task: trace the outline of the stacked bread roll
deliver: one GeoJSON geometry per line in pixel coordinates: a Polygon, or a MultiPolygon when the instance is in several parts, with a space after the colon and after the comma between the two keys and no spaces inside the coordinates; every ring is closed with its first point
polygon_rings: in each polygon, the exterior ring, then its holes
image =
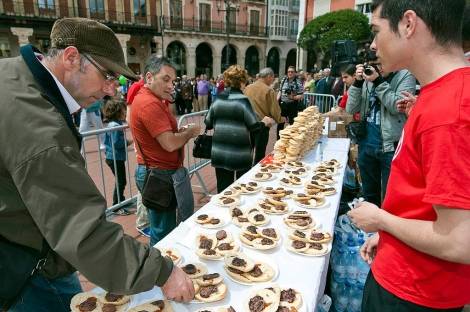
{"type": "Polygon", "coordinates": [[[293,124],[280,131],[280,139],[274,144],[274,159],[276,160],[291,161],[300,159],[310,150],[316,145],[322,133],[324,119],[319,112],[317,106],[311,106],[299,113],[295,119],[293,124]]]}

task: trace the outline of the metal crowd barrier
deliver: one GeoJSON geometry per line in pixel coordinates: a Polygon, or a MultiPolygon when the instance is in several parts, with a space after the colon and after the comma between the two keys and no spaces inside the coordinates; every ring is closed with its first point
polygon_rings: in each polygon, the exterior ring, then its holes
{"type": "MultiPolygon", "coordinates": [[[[116,126],[118,127],[106,128],[83,132],[81,134],[83,138],[81,150],[87,168],[90,176],[95,177],[95,183],[108,202],[107,189],[117,187],[117,178],[112,174],[114,184],[106,183],[104,167],[108,167],[105,163],[105,151],[100,150],[100,146],[104,144],[101,140],[100,135],[117,131],[123,131],[126,142],[127,142],[127,133],[128,125],[116,126]],[[89,167],[93,162],[98,162],[99,170],[96,172],[90,172],[89,167]],[[87,143],[88,139],[92,138],[96,138],[97,145],[88,146],[92,143],[87,143]],[[97,158],[93,153],[97,151],[97,158]],[[87,153],[87,144],[90,151],[87,153]],[[95,176],[98,172],[99,177],[95,176]]],[[[130,159],[135,163],[135,154],[126,147],[126,159],[125,163],[126,167],[126,180],[127,180],[125,196],[128,199],[121,199],[118,192],[118,203],[107,208],[106,211],[106,215],[110,215],[115,211],[136,201],[137,197],[137,192],[133,191],[135,185],[134,176],[131,176],[130,159]]],[[[114,159],[115,153],[114,142],[112,142],[113,159],[114,159]]],[[[116,161],[114,160],[114,168],[116,168],[116,161]]],[[[132,173],[135,167],[133,166],[132,173]]],[[[110,168],[107,169],[111,172],[110,168]]]]}
{"type": "Polygon", "coordinates": [[[304,93],[304,103],[305,107],[312,106],[314,105],[318,107],[320,113],[326,113],[330,111],[333,107],[337,105],[337,99],[332,95],[325,94],[309,93],[304,93]]]}
{"type": "MultiPolygon", "coordinates": [[[[197,188],[202,188],[203,193],[206,195],[210,195],[206,185],[199,171],[211,163],[211,159],[206,159],[194,158],[192,154],[194,143],[194,139],[190,139],[187,143],[184,148],[185,153],[185,157],[184,166],[188,169],[190,177],[191,177],[195,174],[200,184],[198,185],[192,185],[197,188]]],[[[201,111],[192,113],[181,116],[178,122],[178,128],[191,124],[195,124],[200,126],[201,130],[205,129],[204,118],[208,110],[201,111]]],[[[212,134],[212,130],[207,133],[212,134]]]]}

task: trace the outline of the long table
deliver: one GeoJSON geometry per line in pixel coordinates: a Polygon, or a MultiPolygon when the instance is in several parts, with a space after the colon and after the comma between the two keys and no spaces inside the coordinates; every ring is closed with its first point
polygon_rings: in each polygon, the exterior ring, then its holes
{"type": "MultiPolygon", "coordinates": [[[[292,253],[285,248],[284,244],[287,238],[287,229],[283,221],[283,216],[269,215],[271,221],[265,227],[275,227],[281,232],[282,238],[281,245],[269,251],[252,250],[244,246],[238,239],[240,228],[229,222],[223,229],[231,233],[241,247],[242,251],[255,258],[259,255],[259,260],[266,259],[277,265],[279,271],[275,280],[271,282],[249,286],[239,284],[229,279],[223,268],[223,261],[200,260],[195,253],[195,236],[202,233],[215,233],[218,229],[210,230],[200,227],[194,220],[200,213],[222,213],[230,220],[229,209],[220,207],[211,201],[203,207],[190,218],[182,223],[154,247],[161,248],[175,247],[182,255],[182,264],[193,262],[201,262],[207,266],[209,273],[218,272],[224,277],[224,281],[228,288],[228,294],[223,301],[209,304],[195,303],[183,304],[171,302],[176,312],[196,311],[201,308],[206,307],[232,305],[237,312],[246,312],[243,307],[252,291],[266,285],[275,283],[284,288],[293,288],[301,292],[303,300],[301,311],[308,312],[313,312],[325,289],[327,268],[329,263],[329,254],[319,257],[304,256],[292,253]]],[[[321,224],[321,229],[333,233],[334,224],[338,211],[345,168],[347,163],[350,139],[335,139],[322,137],[319,144],[304,157],[303,161],[311,167],[319,164],[319,162],[334,158],[338,160],[342,166],[335,178],[337,182],[334,187],[339,191],[335,195],[327,197],[328,207],[316,209],[308,209],[314,219],[321,224]]],[[[150,291],[133,296],[130,305],[131,307],[149,300],[163,299],[163,296],[159,288],[156,287],[150,291]]],[[[241,208],[247,208],[253,206],[263,196],[261,192],[255,195],[242,195],[241,208]]],[[[237,181],[242,183],[249,182],[259,168],[258,164],[237,181]]],[[[281,174],[280,172],[277,179],[266,182],[259,182],[264,187],[269,186],[278,187],[281,174]]],[[[287,201],[292,210],[305,210],[295,205],[291,199],[287,201]]],[[[291,188],[296,192],[302,192],[303,188],[291,188]]],[[[303,179],[308,181],[312,174],[303,179]]]]}

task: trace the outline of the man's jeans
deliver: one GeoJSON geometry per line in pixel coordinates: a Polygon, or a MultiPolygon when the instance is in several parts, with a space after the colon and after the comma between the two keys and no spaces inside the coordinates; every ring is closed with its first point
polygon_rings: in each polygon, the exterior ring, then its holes
{"type": "Polygon", "coordinates": [[[394,152],[389,152],[383,153],[381,147],[375,147],[365,144],[359,144],[359,150],[358,163],[359,165],[362,182],[363,195],[366,200],[380,207],[386,191],[389,176],[390,172],[391,162],[393,158],[394,152]]]}
{"type": "Polygon", "coordinates": [[[74,295],[82,291],[79,280],[76,273],[64,277],[52,280],[47,279],[41,275],[36,275],[32,277],[30,281],[22,292],[18,300],[11,309],[7,310],[10,312],[48,312],[52,311],[57,312],[70,312],[70,301],[74,295]]]}
{"type": "MultiPolygon", "coordinates": [[[[152,246],[162,239],[177,226],[177,220],[180,222],[184,221],[192,215],[194,211],[194,200],[189,175],[186,168],[183,167],[176,170],[152,169],[170,175],[172,177],[176,201],[172,201],[170,205],[178,209],[170,209],[164,212],[148,209],[148,215],[150,223],[150,245],[152,246]]],[[[137,165],[135,176],[137,186],[140,190],[143,188],[146,172],[146,167],[142,165],[137,165]]]]}

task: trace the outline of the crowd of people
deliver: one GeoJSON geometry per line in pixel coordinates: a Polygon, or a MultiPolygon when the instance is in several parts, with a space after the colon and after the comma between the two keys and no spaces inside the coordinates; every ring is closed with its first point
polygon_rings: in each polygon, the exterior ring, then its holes
{"type": "Polygon", "coordinates": [[[356,116],[364,131],[357,138],[363,194],[366,200],[347,213],[356,227],[375,234],[361,248],[362,258],[372,265],[364,291],[362,311],[460,311],[470,300],[470,192],[470,170],[465,161],[470,153],[468,138],[470,134],[470,65],[463,49],[468,49],[468,33],[462,34],[465,1],[406,0],[372,0],[372,30],[375,36],[370,48],[376,52],[376,62],[342,67],[340,77],[332,77],[329,68],[317,73],[298,73],[290,66],[286,76],[276,83],[273,71],[266,67],[252,80],[240,65],[232,65],[217,79],[177,77],[175,67],[165,58],[152,56],[147,60],[143,76],[138,78],[127,66],[118,40],[110,28],[93,20],[81,18],[64,18],[56,21],[51,32],[51,49],[45,55],[30,45],[23,46],[18,57],[0,61],[0,69],[3,73],[0,124],[0,141],[4,147],[0,152],[0,277],[9,282],[0,284],[0,306],[9,311],[67,311],[72,297],[81,291],[77,270],[94,283],[110,292],[128,294],[146,291],[158,285],[167,299],[186,302],[194,298],[194,287],[190,277],[152,246],[194,213],[194,201],[182,147],[201,132],[200,126],[191,124],[178,129],[175,115],[208,110],[204,121],[207,129],[214,129],[212,156],[219,193],[264,156],[270,127],[291,122],[302,108],[304,91],[325,94],[344,95],[341,108],[356,116]],[[87,173],[81,150],[82,138],[71,117],[82,109],[82,115],[97,116],[93,103],[100,106],[108,127],[121,126],[127,119],[134,141],[126,141],[119,131],[107,133],[102,139],[107,164],[119,181],[112,201],[119,201],[127,181],[121,177],[124,163],[123,154],[128,145],[134,144],[137,156],[136,183],[142,194],[137,213],[149,226],[150,244],[145,245],[124,234],[122,227],[104,218],[106,202],[87,173]],[[150,178],[158,182],[158,200],[147,210],[144,190],[150,178]],[[126,101],[115,93],[119,74],[136,81],[127,91],[126,101]],[[419,96],[415,97],[417,79],[422,87],[419,96]]]}

